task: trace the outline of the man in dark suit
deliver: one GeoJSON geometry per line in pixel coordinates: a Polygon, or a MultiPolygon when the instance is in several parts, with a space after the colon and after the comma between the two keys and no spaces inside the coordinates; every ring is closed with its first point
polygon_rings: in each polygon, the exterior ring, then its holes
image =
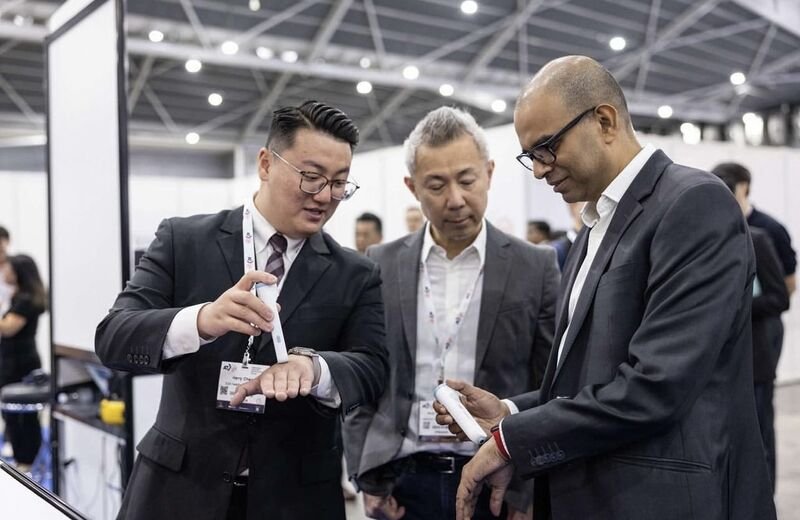
{"type": "MultiPolygon", "coordinates": [[[[571,56],[550,62],[539,71],[520,96],[513,120],[523,151],[517,158],[540,179],[545,179],[567,202],[588,201],[583,212],[584,227],[572,247],[562,280],[554,346],[541,389],[512,399],[522,412],[508,416],[495,396],[472,387],[463,387],[471,412],[500,424],[464,470],[458,492],[459,518],[470,518],[476,495],[486,481],[492,488],[492,505],[496,509],[514,470],[535,479],[535,519],[775,519],[775,512],[756,417],[752,386],[751,301],[755,264],[747,226],[728,188],[709,173],[674,164],[663,152],[638,144],[621,89],[609,72],[591,58],[571,56]]],[[[452,422],[445,414],[437,420],[452,422]]]]}
{"type": "MultiPolygon", "coordinates": [[[[422,229],[383,246],[370,247],[366,253],[380,264],[387,321],[387,344],[391,361],[389,384],[379,403],[360,408],[345,424],[347,466],[364,494],[366,515],[371,518],[437,519],[446,520],[455,516],[455,492],[462,467],[477,448],[472,442],[455,443],[445,428],[438,432],[424,431],[425,411],[433,400],[433,390],[441,377],[466,379],[504,397],[539,387],[552,343],[559,274],[553,249],[531,245],[499,231],[484,218],[494,165],[488,154],[485,134],[470,114],[448,106],[427,113],[405,141],[408,172],[405,183],[418,200],[429,222],[422,229]]],[[[533,492],[523,482],[508,499],[509,519],[528,518],[533,492]]],[[[488,511],[488,494],[480,505],[481,518],[493,518],[488,511]]]]}
{"type": "Polygon", "coordinates": [[[355,193],[356,186],[347,179],[358,132],[351,120],[340,110],[312,101],[274,112],[268,141],[258,154],[259,191],[241,207],[211,215],[164,220],[133,277],[97,330],[95,351],[107,366],[127,371],[165,373],[157,421],[138,446],[139,454],[119,512],[122,519],[341,519],[345,517],[340,479],[341,455],[334,438],[342,415],[381,396],[387,369],[379,269],[374,263],[339,245],[321,230],[340,202],[355,193]],[[278,284],[281,323],[286,347],[307,347],[289,351],[288,362],[279,363],[269,332],[273,330],[272,312],[251,290],[255,283],[278,284]],[[236,386],[227,383],[231,370],[268,366],[256,381],[267,400],[250,398],[252,414],[229,409],[241,405],[242,394],[229,401],[236,386]]]}

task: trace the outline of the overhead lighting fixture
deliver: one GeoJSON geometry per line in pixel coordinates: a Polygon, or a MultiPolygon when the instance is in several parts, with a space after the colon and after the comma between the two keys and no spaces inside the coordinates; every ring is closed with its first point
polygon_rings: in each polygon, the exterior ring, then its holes
{"type": "Polygon", "coordinates": [[[673,113],[673,108],[669,105],[663,105],[659,107],[658,106],[657,113],[660,118],[667,119],[671,117],[673,113]]]}
{"type": "Polygon", "coordinates": [[[465,14],[471,15],[476,13],[478,9],[478,2],[471,0],[464,0],[460,5],[461,11],[465,14]]]}
{"type": "Polygon", "coordinates": [[[238,52],[239,48],[238,44],[232,40],[228,40],[221,44],[220,48],[223,54],[230,55],[234,55],[238,52]]]}
{"type": "Polygon", "coordinates": [[[447,97],[452,96],[454,93],[454,88],[452,85],[448,84],[444,83],[446,84],[442,84],[439,88],[439,92],[441,96],[447,97]]]}
{"type": "Polygon", "coordinates": [[[292,50],[286,50],[281,53],[281,60],[288,63],[293,63],[297,61],[299,56],[297,52],[292,50]]]}
{"type": "Polygon", "coordinates": [[[199,142],[200,138],[199,134],[195,132],[190,132],[186,134],[185,139],[186,143],[193,145],[197,144],[199,142]]]}
{"type": "Polygon", "coordinates": [[[260,0],[249,0],[248,5],[250,10],[255,12],[256,11],[260,10],[261,6],[261,4],[260,0]]]}
{"type": "Polygon", "coordinates": [[[151,42],[158,43],[164,40],[164,33],[158,30],[151,30],[148,35],[148,37],[151,42]]]}
{"type": "Polygon", "coordinates": [[[194,58],[190,58],[185,63],[185,68],[188,72],[192,73],[196,73],[200,71],[202,67],[202,64],[200,60],[194,58]]]}
{"type": "Polygon", "coordinates": [[[618,36],[610,38],[609,45],[611,49],[617,52],[624,50],[627,43],[624,37],[618,36]]]}
{"type": "Polygon", "coordinates": [[[363,95],[369,94],[372,90],[373,89],[372,84],[368,81],[360,81],[356,86],[356,88],[357,92],[363,95]]]}
{"type": "Polygon", "coordinates": [[[701,132],[700,128],[692,123],[686,122],[681,124],[680,129],[684,142],[691,145],[698,144],[701,140],[701,132]]]}
{"type": "Polygon", "coordinates": [[[412,65],[408,65],[403,69],[402,74],[405,79],[411,80],[415,80],[419,77],[420,71],[416,66],[412,65]]]}
{"type": "Polygon", "coordinates": [[[732,84],[737,86],[742,85],[746,82],[746,77],[744,73],[738,71],[731,74],[729,79],[732,84]]]}
{"type": "Polygon", "coordinates": [[[213,92],[215,93],[211,93],[208,97],[208,103],[213,106],[217,106],[221,105],[223,101],[223,97],[219,93],[213,92]]]}
{"type": "Polygon", "coordinates": [[[15,15],[13,19],[13,24],[20,27],[26,25],[26,19],[24,16],[20,15],[15,15]]]}
{"type": "Polygon", "coordinates": [[[260,46],[256,49],[256,53],[259,58],[267,60],[274,57],[274,51],[268,47],[260,46]]]}
{"type": "Polygon", "coordinates": [[[491,106],[492,111],[496,112],[497,113],[501,113],[505,111],[507,107],[507,102],[501,99],[496,99],[492,101],[491,106]]]}
{"type": "Polygon", "coordinates": [[[365,56],[360,59],[359,63],[360,67],[366,69],[370,67],[371,65],[371,59],[365,56]]]}

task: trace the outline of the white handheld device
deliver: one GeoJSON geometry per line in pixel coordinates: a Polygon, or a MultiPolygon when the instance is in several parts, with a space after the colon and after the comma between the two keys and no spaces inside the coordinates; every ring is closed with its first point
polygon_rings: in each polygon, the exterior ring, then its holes
{"type": "Polygon", "coordinates": [[[277,363],[284,363],[288,362],[288,356],[277,306],[278,288],[276,284],[270,285],[260,283],[256,283],[256,294],[267,306],[273,312],[273,329],[271,333],[277,361],[277,363]]]}
{"type": "Polygon", "coordinates": [[[446,407],[447,410],[471,441],[479,445],[483,444],[488,437],[476,420],[467,410],[461,401],[459,392],[442,383],[435,388],[434,395],[436,400],[446,407]]]}

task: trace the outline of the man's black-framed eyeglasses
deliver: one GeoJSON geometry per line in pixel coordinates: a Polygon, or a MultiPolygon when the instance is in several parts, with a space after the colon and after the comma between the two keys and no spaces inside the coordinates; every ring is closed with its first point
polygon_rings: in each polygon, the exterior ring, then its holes
{"type": "Polygon", "coordinates": [[[519,154],[516,158],[519,163],[529,170],[533,171],[534,161],[538,161],[542,164],[547,165],[553,164],[556,160],[555,148],[560,140],[567,132],[581,121],[584,116],[594,111],[597,107],[595,106],[582,112],[573,119],[557,132],[545,141],[539,144],[534,146],[530,149],[519,154]]]}
{"type": "Polygon", "coordinates": [[[322,192],[329,184],[331,188],[331,197],[341,201],[350,199],[360,187],[356,183],[342,179],[337,179],[331,180],[318,173],[301,170],[289,162],[272,149],[270,152],[299,174],[301,178],[299,188],[305,193],[313,195],[322,192]]]}

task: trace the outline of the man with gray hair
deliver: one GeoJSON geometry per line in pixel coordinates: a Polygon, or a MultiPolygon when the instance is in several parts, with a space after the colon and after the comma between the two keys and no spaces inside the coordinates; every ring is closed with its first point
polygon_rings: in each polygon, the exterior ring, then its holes
{"type": "MultiPolygon", "coordinates": [[[[345,447],[349,471],[365,495],[365,510],[368,517],[390,519],[455,518],[455,494],[462,468],[478,448],[470,442],[456,442],[456,437],[434,422],[434,388],[444,380],[461,379],[491,389],[496,395],[505,396],[538,388],[554,334],[554,311],[559,278],[554,249],[532,245],[504,234],[484,218],[494,163],[489,157],[485,135],[470,114],[446,106],[426,114],[404,143],[409,174],[404,183],[420,203],[428,222],[420,230],[388,244],[369,248],[366,253],[381,266],[391,371],[387,389],[378,403],[361,407],[344,425],[345,447]]],[[[513,493],[507,494],[506,519],[531,518],[532,486],[521,481],[513,493]]],[[[476,518],[491,518],[486,495],[479,503],[476,518]]]]}

